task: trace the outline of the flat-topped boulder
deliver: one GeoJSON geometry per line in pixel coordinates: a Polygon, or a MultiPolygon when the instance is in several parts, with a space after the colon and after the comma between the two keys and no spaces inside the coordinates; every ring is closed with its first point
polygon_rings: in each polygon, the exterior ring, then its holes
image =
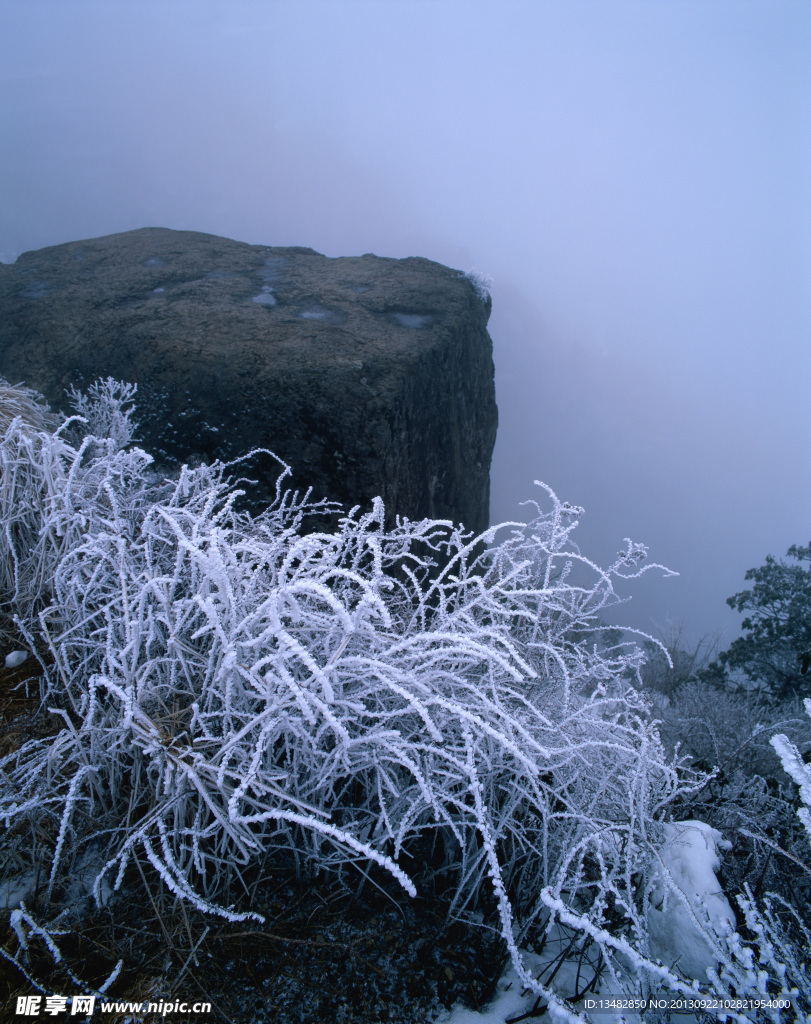
{"type": "MultiPolygon", "coordinates": [[[[0,266],[0,375],[41,391],[53,406],[67,410],[65,391],[107,376],[138,384],[139,443],[165,464],[198,460],[231,460],[254,448],[269,448],[294,468],[293,485],[352,506],[382,495],[390,515],[449,518],[477,531],[487,527],[489,514],[489,470],[497,424],[491,340],[486,329],[491,304],[462,273],[423,258],[394,259],[371,256],[329,258],[307,248],[252,245],[197,232],[147,228],[23,253],[14,264],[0,266]]],[[[270,459],[257,460],[247,474],[262,477],[250,495],[260,505],[273,491],[277,469],[270,459]]]]}

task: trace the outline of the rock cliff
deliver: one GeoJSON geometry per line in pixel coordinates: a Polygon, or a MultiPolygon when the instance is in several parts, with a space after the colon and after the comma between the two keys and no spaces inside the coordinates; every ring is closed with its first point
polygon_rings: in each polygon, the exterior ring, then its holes
{"type": "MultiPolygon", "coordinates": [[[[255,447],[270,448],[294,468],[293,484],[352,506],[382,495],[389,514],[452,519],[478,531],[489,525],[489,466],[497,428],[492,345],[486,329],[490,308],[463,274],[423,258],[392,259],[373,256],[328,258],[309,249],[252,245],[201,233],[149,228],[27,252],[12,265],[0,265],[0,375],[40,390],[55,407],[66,408],[65,389],[108,376],[138,384],[139,443],[166,462],[236,457],[255,447]]],[[[249,496],[261,505],[277,476],[275,464],[260,459],[247,473],[261,478],[249,496]]]]}

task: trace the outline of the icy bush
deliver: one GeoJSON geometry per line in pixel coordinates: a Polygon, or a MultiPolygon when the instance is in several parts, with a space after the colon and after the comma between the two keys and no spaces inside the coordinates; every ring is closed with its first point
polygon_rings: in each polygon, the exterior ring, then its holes
{"type": "MultiPolygon", "coordinates": [[[[777,730],[787,733],[791,740],[802,745],[811,738],[808,722],[797,715],[796,703],[767,701],[762,694],[726,691],[708,683],[693,680],[680,686],[662,707],[658,695],[653,695],[652,701],[661,719],[660,732],[667,747],[689,757],[694,767],[712,773],[703,788],[694,795],[684,813],[698,816],[729,836],[741,828],[754,829],[766,836],[788,843],[790,834],[796,831],[792,823],[793,811],[785,782],[779,779],[771,736],[777,730]]],[[[734,859],[740,886],[752,873],[761,876],[764,870],[773,873],[754,850],[739,850],[737,843],[734,859]]],[[[760,851],[766,860],[772,856],[766,848],[760,851]]],[[[770,877],[766,883],[771,887],[775,880],[770,877]]],[[[727,861],[727,878],[732,863],[727,861]]]]}
{"type": "Polygon", "coordinates": [[[0,432],[4,433],[13,421],[18,418],[29,428],[48,430],[56,429],[60,422],[60,417],[51,411],[40,395],[22,384],[12,385],[0,377],[0,432]]]}
{"type": "Polygon", "coordinates": [[[113,442],[114,447],[120,450],[126,448],[134,439],[136,427],[132,419],[134,412],[134,397],[137,391],[137,385],[121,383],[109,377],[92,384],[88,389],[87,394],[83,394],[71,385],[69,396],[78,417],[84,425],[87,434],[113,442]]]}
{"type": "Polygon", "coordinates": [[[90,416],[97,432],[84,434],[79,427],[89,425],[84,416],[58,418],[33,398],[34,393],[6,387],[0,380],[0,425],[6,423],[0,446],[0,528],[3,534],[0,552],[0,610],[13,610],[26,621],[52,596],[55,573],[64,556],[78,547],[82,539],[107,529],[120,530],[122,521],[137,519],[148,501],[154,500],[147,474],[152,458],[137,448],[125,449],[132,435],[128,412],[122,412],[122,402],[131,399],[135,387],[110,381],[93,386],[87,399],[73,393],[79,407],[90,416]]]}
{"type": "MultiPolygon", "coordinates": [[[[728,907],[721,906],[717,892],[705,887],[700,891],[686,891],[671,877],[672,892],[680,901],[680,917],[689,917],[685,929],[675,930],[682,923],[678,920],[669,921],[666,928],[675,940],[684,939],[680,955],[703,957],[707,966],[702,990],[723,1001],[728,1011],[715,1010],[715,1014],[720,1020],[785,1022],[792,1021],[803,1024],[811,1023],[811,970],[809,964],[811,933],[796,907],[778,895],[769,893],[759,902],[754,898],[749,884],[735,899],[744,925],[737,931],[729,920],[728,907]]],[[[677,987],[667,978],[668,988],[677,987]]],[[[655,972],[646,971],[650,978],[655,972]]]]}
{"type": "MultiPolygon", "coordinates": [[[[723,878],[728,892],[735,892],[741,931],[717,927],[723,917],[713,905],[719,897],[705,887],[704,910],[693,923],[680,931],[694,933],[715,964],[709,978],[713,993],[725,999],[792,999],[792,1011],[765,1006],[755,1019],[811,1021],[811,974],[808,969],[811,935],[809,929],[808,898],[811,867],[806,863],[808,846],[796,821],[792,788],[776,777],[776,750],[791,778],[801,787],[811,781],[799,750],[808,741],[808,721],[797,718],[794,701],[766,701],[762,694],[727,690],[694,679],[677,688],[663,707],[662,737],[667,744],[677,742],[694,763],[713,770],[703,786],[673,811],[679,814],[698,814],[732,841],[723,865],[723,878]],[[772,736],[776,728],[789,732],[772,736]]],[[[648,916],[654,933],[658,924],[655,911],[648,916]]],[[[674,877],[677,892],[686,888],[674,877]]],[[[678,966],[686,963],[683,950],[678,966]]],[[[669,933],[675,917],[666,924],[669,933]]]]}
{"type": "Polygon", "coordinates": [[[343,514],[335,529],[335,507],[283,492],[284,467],[273,505],[259,518],[235,510],[238,492],[221,464],[182,469],[177,479],[156,482],[146,453],[127,445],[133,429],[121,407],[132,392],[108,380],[77,406],[101,434],[73,434],[70,419],[51,432],[11,421],[0,445],[0,597],[42,663],[44,698],[64,724],[56,738],[29,742],[0,761],[0,812],[8,828],[30,827],[47,849],[49,896],[56,898],[81,848],[104,850],[94,892],[121,887],[128,865],[145,857],[175,896],[233,921],[259,916],[244,896],[255,868],[281,857],[307,871],[387,875],[411,895],[428,849],[444,866],[455,914],[483,909],[504,937],[522,982],[548,1002],[555,1016],[571,1016],[553,990],[525,970],[519,943],[565,925],[601,952],[611,974],[688,990],[681,978],[648,957],[647,916],[653,889],[676,885],[653,877],[652,861],[667,839],[667,809],[703,782],[667,757],[643,696],[627,680],[638,672],[644,656],[633,641],[606,646],[599,615],[617,599],[613,583],[646,572],[644,547],[630,543],[607,571],[582,556],[570,538],[582,510],[561,502],[549,488],[526,522],[505,524],[475,538],[447,522],[401,520],[387,530],[382,502],[343,514]]]}
{"type": "MultiPolygon", "coordinates": [[[[783,734],[777,734],[772,738],[771,743],[779,757],[785,771],[799,787],[799,797],[803,806],[797,810],[797,814],[807,833],[809,840],[811,840],[811,766],[804,761],[797,747],[783,734]]],[[[805,698],[804,705],[807,715],[811,719],[811,698],[805,698]]]]}

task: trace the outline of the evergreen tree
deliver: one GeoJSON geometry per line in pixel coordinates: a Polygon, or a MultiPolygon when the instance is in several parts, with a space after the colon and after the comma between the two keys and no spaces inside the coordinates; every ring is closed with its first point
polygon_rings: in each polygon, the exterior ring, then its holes
{"type": "Polygon", "coordinates": [[[741,624],[743,632],[705,673],[707,679],[728,678],[730,671],[739,670],[750,680],[778,698],[811,695],[811,544],[804,546],[792,545],[786,555],[797,563],[791,564],[768,555],[764,565],[747,571],[744,579],[753,581],[754,586],[727,599],[727,603],[736,610],[748,614],[741,624]]]}

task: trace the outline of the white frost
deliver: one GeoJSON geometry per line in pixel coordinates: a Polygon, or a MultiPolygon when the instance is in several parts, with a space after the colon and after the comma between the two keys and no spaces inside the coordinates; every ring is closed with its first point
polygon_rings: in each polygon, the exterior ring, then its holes
{"type": "Polygon", "coordinates": [[[487,302],[490,297],[491,290],[494,284],[492,277],[475,268],[471,268],[463,276],[469,280],[473,285],[479,299],[483,302],[487,302]]]}
{"type": "MultiPolygon", "coordinates": [[[[797,811],[798,816],[811,839],[811,770],[811,765],[805,763],[797,747],[784,734],[776,734],[770,741],[781,761],[784,769],[800,788],[800,799],[804,806],[797,811]]],[[[811,698],[806,698],[804,704],[807,716],[811,717],[811,698]]]]}

